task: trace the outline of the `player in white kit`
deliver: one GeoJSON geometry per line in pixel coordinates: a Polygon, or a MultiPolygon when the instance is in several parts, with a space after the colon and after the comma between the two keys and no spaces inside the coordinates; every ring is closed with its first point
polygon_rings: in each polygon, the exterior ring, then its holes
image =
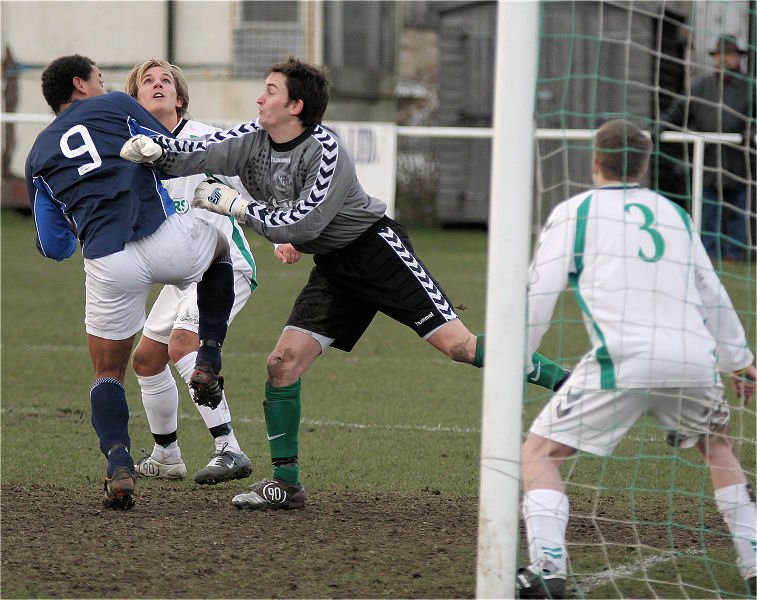
{"type": "Polygon", "coordinates": [[[747,404],[754,393],[755,368],[743,327],[687,213],[664,197],[639,185],[648,164],[651,142],[639,128],[623,119],[606,122],[596,133],[592,171],[595,188],[577,195],[555,207],[541,233],[530,269],[528,299],[529,317],[528,356],[537,349],[548,327],[559,295],[569,283],[574,287],[592,345],[564,384],[535,419],[522,449],[523,515],[527,530],[530,565],[519,570],[518,583],[520,597],[564,597],[567,565],[565,535],[570,507],[559,472],[563,461],[578,451],[608,456],[641,416],[654,416],[667,432],[667,442],[678,448],[697,447],[710,469],[716,503],[732,533],[742,573],[754,594],[757,543],[754,494],[728,438],[729,409],[719,372],[731,372],[737,393],[747,404]]]}
{"type": "MultiPolygon", "coordinates": [[[[198,316],[195,284],[182,291],[175,286],[164,286],[152,307],[145,323],[142,336],[131,360],[142,391],[142,399],[155,442],[152,452],[137,463],[136,470],[140,477],[182,479],[187,475],[177,439],[178,390],[168,363],[173,362],[183,379],[188,382],[192,374],[199,341],[197,336],[198,316]]],[[[125,91],[135,98],[165,125],[177,138],[195,138],[214,133],[216,129],[208,125],[184,118],[189,104],[188,85],[180,69],[163,60],[152,59],[134,67],[127,77],[125,91]]],[[[231,426],[231,415],[225,396],[214,410],[208,406],[196,405],[214,440],[214,450],[209,464],[194,475],[194,480],[201,484],[213,484],[228,480],[248,477],[252,472],[251,461],[243,452],[231,426]]],[[[228,239],[234,271],[235,297],[229,324],[243,307],[256,287],[255,264],[249,245],[240,227],[233,218],[200,211],[201,216],[216,226],[228,239]]],[[[178,213],[194,212],[190,205],[196,186],[207,177],[203,174],[163,180],[178,213]]],[[[236,177],[222,179],[245,195],[244,188],[236,177]]]]}

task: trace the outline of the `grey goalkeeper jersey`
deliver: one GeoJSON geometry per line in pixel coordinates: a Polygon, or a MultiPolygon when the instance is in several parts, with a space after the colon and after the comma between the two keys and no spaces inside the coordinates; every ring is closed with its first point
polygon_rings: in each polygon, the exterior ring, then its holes
{"type": "Polygon", "coordinates": [[[161,171],[171,176],[183,176],[203,172],[238,176],[254,201],[247,209],[246,224],[274,243],[292,243],[301,253],[324,254],[343,247],[354,240],[385,214],[387,204],[366,194],[358,181],[353,160],[343,143],[334,132],[321,125],[309,128],[292,141],[282,144],[273,142],[267,132],[255,121],[199,139],[176,139],[160,136],[152,138],[164,149],[164,155],[154,163],[161,171]]]}

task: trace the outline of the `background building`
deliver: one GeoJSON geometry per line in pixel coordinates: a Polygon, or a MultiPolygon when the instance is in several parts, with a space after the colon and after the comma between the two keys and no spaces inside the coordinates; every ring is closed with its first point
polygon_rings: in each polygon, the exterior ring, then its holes
{"type": "MultiPolygon", "coordinates": [[[[89,1],[4,0],[0,5],[3,49],[3,112],[51,114],[39,91],[40,72],[53,57],[78,52],[97,60],[108,90],[121,89],[129,68],[151,56],[166,58],[182,67],[190,84],[190,117],[204,121],[235,124],[257,117],[256,99],[262,88],[265,67],[290,55],[327,66],[334,83],[325,121],[387,122],[399,125],[491,127],[496,33],[496,0],[460,1],[221,0],[89,1]]],[[[651,120],[711,62],[707,52],[720,32],[729,31],[754,48],[754,0],[735,0],[730,2],[664,1],[604,2],[543,2],[537,109],[540,128],[594,128],[606,116],[624,111],[651,120]],[[567,53],[571,56],[570,73],[564,73],[567,53]]],[[[451,225],[486,225],[489,205],[490,143],[489,139],[400,138],[396,138],[396,203],[402,220],[451,225]]],[[[27,203],[20,179],[27,151],[43,124],[39,122],[3,123],[2,204],[27,203]]],[[[543,193],[533,219],[537,224],[552,204],[589,184],[581,152],[566,158],[556,151],[554,157],[542,159],[539,175],[543,193]],[[563,183],[565,169],[577,175],[563,183]]],[[[670,163],[686,151],[680,144],[664,144],[661,149],[668,157],[655,161],[650,172],[651,183],[685,202],[688,182],[674,175],[670,163]]],[[[538,153],[547,157],[560,143],[539,142],[538,153]]],[[[748,58],[754,72],[754,52],[748,58]]]]}
{"type": "MultiPolygon", "coordinates": [[[[595,129],[607,118],[624,112],[648,121],[638,123],[646,129],[677,93],[683,92],[687,78],[696,79],[713,63],[708,53],[723,30],[738,36],[742,47],[754,46],[754,7],[751,20],[745,17],[754,2],[595,2],[557,2],[542,2],[542,11],[537,100],[538,128],[595,129]],[[570,56],[570,72],[565,72],[566,56],[570,56]]],[[[445,126],[491,127],[493,95],[494,50],[496,41],[496,1],[434,3],[439,13],[440,57],[438,123],[445,126]]],[[[443,224],[486,224],[488,217],[490,158],[489,140],[440,140],[438,182],[435,210],[436,220],[443,224]]],[[[540,184],[544,191],[534,216],[538,225],[553,204],[584,189],[590,182],[585,156],[581,153],[556,153],[541,161],[540,184]],[[572,174],[569,180],[563,176],[566,171],[572,174]]],[[[649,183],[677,198],[687,197],[687,182],[673,175],[670,158],[653,163],[649,183]]],[[[681,144],[663,144],[661,151],[675,160],[685,152],[681,144]]],[[[547,157],[564,142],[539,142],[539,154],[547,157]]],[[[752,74],[755,67],[754,50],[748,59],[752,74]]]]}
{"type": "MultiPolygon", "coordinates": [[[[309,62],[328,65],[334,84],[326,120],[353,121],[396,121],[395,92],[402,2],[253,1],[119,1],[9,1],[0,4],[3,50],[3,112],[52,115],[40,92],[40,75],[45,66],[57,56],[80,53],[98,62],[107,91],[122,89],[127,73],[135,64],[151,57],[165,58],[182,67],[190,88],[189,116],[198,120],[237,123],[257,118],[256,99],[263,89],[263,74],[268,65],[294,55],[309,62]]],[[[25,191],[20,182],[27,152],[44,123],[37,122],[5,123],[3,139],[3,205],[17,201],[26,204],[25,191]]]]}

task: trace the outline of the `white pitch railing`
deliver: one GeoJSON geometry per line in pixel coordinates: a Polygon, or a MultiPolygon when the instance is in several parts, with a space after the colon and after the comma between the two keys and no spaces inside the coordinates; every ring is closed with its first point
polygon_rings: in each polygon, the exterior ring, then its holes
{"type": "MultiPolygon", "coordinates": [[[[691,143],[693,147],[693,153],[691,162],[692,172],[692,219],[697,230],[701,230],[704,159],[704,148],[706,143],[717,142],[726,142],[736,144],[742,143],[742,134],[722,134],[707,132],[683,132],[665,131],[660,136],[660,141],[664,142],[691,143]]],[[[397,126],[397,136],[439,138],[491,138],[493,128],[436,127],[415,127],[397,126]]],[[[596,131],[587,129],[540,129],[536,128],[536,140],[592,140],[596,131]]]]}
{"type": "MultiPolygon", "coordinates": [[[[697,230],[701,230],[704,159],[704,148],[706,143],[719,142],[742,144],[742,134],[722,134],[706,132],[681,132],[665,131],[660,136],[660,142],[691,143],[693,148],[691,163],[692,173],[692,218],[697,230]]],[[[395,126],[395,136],[423,138],[491,139],[493,129],[485,127],[437,127],[415,126],[395,126]]],[[[537,128],[535,134],[537,140],[591,140],[595,132],[589,129],[545,129],[537,128]]],[[[53,115],[42,113],[0,113],[1,123],[50,123],[53,119],[53,115]]]]}

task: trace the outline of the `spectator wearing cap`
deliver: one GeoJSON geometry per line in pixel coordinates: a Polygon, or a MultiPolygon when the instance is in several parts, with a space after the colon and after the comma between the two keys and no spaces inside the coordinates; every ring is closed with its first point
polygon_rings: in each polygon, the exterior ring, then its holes
{"type": "Polygon", "coordinates": [[[734,35],[721,35],[709,53],[713,58],[714,71],[698,80],[691,86],[689,94],[678,98],[661,117],[661,129],[683,128],[693,131],[742,134],[742,143],[722,142],[708,142],[705,147],[703,183],[702,236],[705,247],[712,258],[738,262],[744,259],[748,241],[749,206],[752,202],[750,188],[755,176],[750,169],[750,140],[755,136],[755,96],[754,81],[741,71],[742,56],[747,52],[740,47],[734,35]]]}

